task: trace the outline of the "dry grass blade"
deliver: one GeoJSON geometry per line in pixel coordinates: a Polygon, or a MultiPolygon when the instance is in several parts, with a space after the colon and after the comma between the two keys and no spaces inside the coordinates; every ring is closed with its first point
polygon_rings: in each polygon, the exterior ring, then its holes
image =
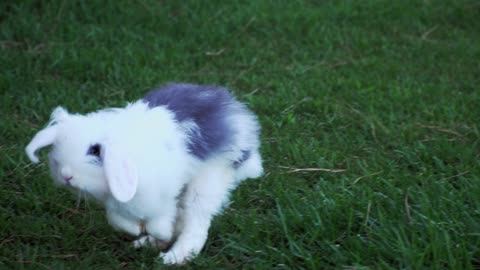
{"type": "Polygon", "coordinates": [[[76,258],[80,255],[76,254],[59,254],[55,255],[49,255],[44,257],[57,258],[65,259],[72,258],[76,258]]]}
{"type": "Polygon", "coordinates": [[[452,134],[459,137],[464,138],[465,138],[465,136],[455,131],[445,128],[437,126],[431,125],[418,124],[420,127],[433,130],[439,131],[445,133],[452,134]]]}
{"type": "Polygon", "coordinates": [[[371,207],[372,204],[370,200],[368,203],[366,216],[365,219],[364,226],[367,226],[368,224],[368,220],[370,215],[371,207]]]}
{"type": "Polygon", "coordinates": [[[210,56],[218,56],[222,54],[225,50],[223,47],[222,49],[221,49],[217,51],[207,51],[205,54],[205,55],[210,56]]]}
{"type": "Polygon", "coordinates": [[[338,169],[320,168],[294,168],[290,167],[280,166],[281,168],[290,169],[284,173],[288,173],[305,172],[316,172],[320,171],[325,172],[339,173],[347,171],[346,169],[338,169]]]}
{"type": "Polygon", "coordinates": [[[364,178],[379,174],[383,172],[384,171],[378,171],[380,172],[371,173],[373,174],[366,175],[356,178],[352,184],[353,185],[355,184],[360,180],[364,178]]]}
{"type": "Polygon", "coordinates": [[[467,171],[454,175],[441,179],[440,181],[444,181],[454,178],[461,176],[462,176],[469,173],[469,171],[467,171]]]}
{"type": "Polygon", "coordinates": [[[406,193],[404,201],[406,212],[407,217],[408,221],[408,224],[411,225],[413,224],[411,215],[410,211],[409,200],[408,193],[406,193]]]}
{"type": "Polygon", "coordinates": [[[428,36],[435,31],[438,27],[438,25],[435,25],[435,26],[431,28],[422,34],[421,39],[424,40],[428,39],[428,36]]]}

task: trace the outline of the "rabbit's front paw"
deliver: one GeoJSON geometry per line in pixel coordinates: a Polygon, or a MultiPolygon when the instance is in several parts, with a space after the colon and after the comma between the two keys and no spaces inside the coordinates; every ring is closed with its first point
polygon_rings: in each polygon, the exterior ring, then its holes
{"type": "Polygon", "coordinates": [[[143,236],[132,242],[135,249],[138,249],[142,247],[152,247],[157,248],[161,250],[164,250],[168,248],[170,242],[159,240],[150,235],[146,235],[148,236],[143,236]]]}
{"type": "Polygon", "coordinates": [[[191,250],[175,248],[175,247],[169,251],[165,253],[161,252],[160,256],[163,260],[164,265],[165,264],[176,264],[178,265],[186,263],[187,261],[195,256],[193,252],[191,250]]]}

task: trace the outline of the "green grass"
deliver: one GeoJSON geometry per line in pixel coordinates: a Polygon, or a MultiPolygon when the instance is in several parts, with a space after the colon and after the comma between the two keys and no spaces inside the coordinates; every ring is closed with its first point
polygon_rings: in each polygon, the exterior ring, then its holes
{"type": "Polygon", "coordinates": [[[77,201],[70,193],[52,185],[46,164],[31,165],[23,150],[35,132],[45,125],[53,108],[61,104],[71,111],[83,113],[110,106],[123,106],[125,102],[138,99],[150,89],[170,80],[225,85],[258,114],[262,125],[262,151],[266,173],[261,179],[244,182],[233,194],[230,208],[214,221],[206,247],[198,258],[182,269],[480,269],[480,4],[475,0],[331,1],[110,1],[1,1],[0,13],[0,269],[140,269],[163,268],[156,251],[145,249],[137,251],[130,247],[129,238],[113,230],[107,223],[102,209],[93,202],[77,201]],[[291,172],[284,167],[347,169],[343,172],[291,172]]]}

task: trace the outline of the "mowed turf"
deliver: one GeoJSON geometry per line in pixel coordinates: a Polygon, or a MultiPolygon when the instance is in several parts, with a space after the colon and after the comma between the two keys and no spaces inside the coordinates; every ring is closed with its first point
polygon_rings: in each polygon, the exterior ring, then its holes
{"type": "Polygon", "coordinates": [[[243,182],[233,194],[229,208],[213,222],[208,241],[202,253],[182,269],[480,269],[480,4],[474,0],[336,1],[110,1],[1,1],[0,7],[0,269],[163,269],[158,252],[150,249],[134,250],[130,243],[132,239],[110,227],[100,206],[53,185],[45,160],[47,151],[41,151],[42,163],[33,166],[24,153],[24,148],[34,134],[46,124],[54,107],[62,105],[72,112],[82,113],[111,106],[122,106],[143,96],[148,90],[170,81],[226,85],[258,115],[262,126],[262,152],[266,173],[263,178],[243,182]]]}

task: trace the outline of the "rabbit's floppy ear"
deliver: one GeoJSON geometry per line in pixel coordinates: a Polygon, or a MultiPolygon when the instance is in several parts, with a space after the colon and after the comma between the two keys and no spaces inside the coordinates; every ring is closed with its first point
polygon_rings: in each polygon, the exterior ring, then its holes
{"type": "Polygon", "coordinates": [[[55,125],[51,125],[38,132],[27,146],[26,149],[26,153],[31,161],[34,163],[38,163],[39,161],[38,157],[34,153],[39,149],[49,145],[53,143],[56,137],[58,127],[55,125]]]}
{"type": "Polygon", "coordinates": [[[37,133],[32,140],[26,147],[26,153],[31,161],[38,164],[39,160],[35,153],[39,149],[54,143],[56,137],[58,128],[57,123],[67,118],[69,114],[67,110],[60,106],[55,108],[50,117],[50,122],[48,126],[42,130],[37,133]]]}
{"type": "Polygon", "coordinates": [[[115,199],[121,202],[128,202],[133,198],[136,192],[138,183],[138,176],[136,167],[133,161],[120,149],[119,144],[110,141],[106,143],[103,161],[105,173],[110,190],[115,199]]]}
{"type": "Polygon", "coordinates": [[[50,118],[52,122],[58,122],[66,119],[69,115],[68,111],[64,108],[60,106],[59,106],[55,108],[51,114],[50,118]]]}

